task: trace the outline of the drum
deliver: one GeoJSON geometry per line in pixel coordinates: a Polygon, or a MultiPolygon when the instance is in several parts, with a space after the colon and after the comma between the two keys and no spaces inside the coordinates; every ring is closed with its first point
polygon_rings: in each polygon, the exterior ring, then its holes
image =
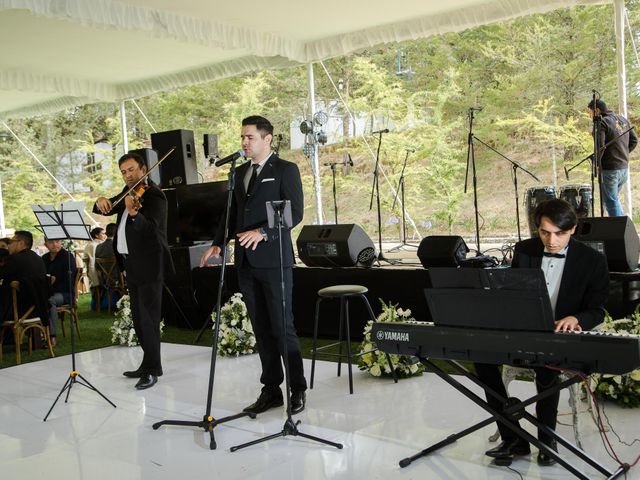
{"type": "Polygon", "coordinates": [[[556,198],[556,190],[554,186],[540,186],[536,187],[527,188],[525,200],[529,230],[531,237],[538,236],[537,229],[534,216],[536,208],[541,202],[556,198]]]}
{"type": "Polygon", "coordinates": [[[579,218],[590,217],[592,216],[591,199],[592,201],[592,189],[591,184],[571,184],[560,187],[559,194],[559,198],[560,198],[568,202],[574,209],[579,218]]]}

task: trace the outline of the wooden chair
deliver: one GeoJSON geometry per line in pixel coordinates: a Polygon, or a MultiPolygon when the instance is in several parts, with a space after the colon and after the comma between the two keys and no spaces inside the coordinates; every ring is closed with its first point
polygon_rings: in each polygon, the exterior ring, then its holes
{"type": "Polygon", "coordinates": [[[77,310],[78,288],[82,278],[83,272],[83,268],[78,268],[76,274],[74,281],[74,286],[72,294],[73,296],[71,304],[65,304],[57,307],[58,318],[60,322],[61,329],[64,337],[66,337],[66,333],[64,323],[65,319],[65,315],[69,315],[71,319],[73,329],[73,324],[75,324],[76,331],[79,339],[80,339],[79,320],[77,310]]]}
{"type": "MultiPolygon", "coordinates": [[[[115,256],[109,257],[97,257],[95,261],[96,269],[98,271],[104,291],[107,296],[108,313],[112,313],[112,291],[116,291],[121,296],[126,295],[126,290],[124,276],[119,270],[115,256]]],[[[100,307],[98,305],[98,312],[100,307]]]]}
{"type": "MultiPolygon", "coordinates": [[[[53,350],[49,333],[49,327],[44,325],[41,319],[35,315],[35,305],[28,308],[24,314],[20,315],[18,308],[18,293],[20,290],[20,283],[17,281],[10,282],[12,302],[12,320],[5,321],[1,324],[0,339],[3,338],[6,330],[11,329],[13,332],[16,354],[16,364],[21,364],[21,347],[24,336],[28,334],[28,351],[31,355],[34,340],[33,333],[40,332],[46,341],[48,350],[51,357],[55,356],[53,350]]],[[[2,344],[0,341],[0,359],[2,359],[2,344]]]]}

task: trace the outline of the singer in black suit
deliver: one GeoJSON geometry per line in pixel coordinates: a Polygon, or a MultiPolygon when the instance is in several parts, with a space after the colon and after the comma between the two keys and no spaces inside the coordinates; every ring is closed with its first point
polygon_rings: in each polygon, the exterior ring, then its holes
{"type": "Polygon", "coordinates": [[[297,165],[278,157],[272,150],[273,126],[265,117],[251,116],[242,121],[242,148],[245,156],[252,160],[238,167],[235,173],[235,189],[230,213],[229,239],[224,239],[224,225],[221,225],[211,247],[202,255],[201,266],[205,265],[210,256],[219,256],[223,245],[230,239],[235,239],[235,260],[240,288],[253,326],[262,367],[261,381],[263,388],[256,402],[243,410],[248,412],[259,413],[284,404],[280,384],[285,380],[281,360],[286,342],[290,375],[292,414],[304,410],[307,384],[304,375],[300,344],[294,326],[292,308],[292,267],[294,263],[293,248],[289,229],[284,229],[282,239],[285,293],[286,336],[283,327],[278,228],[268,228],[268,219],[265,205],[267,201],[291,200],[293,227],[302,220],[304,207],[301,178],[297,165]]]}
{"type": "Polygon", "coordinates": [[[142,196],[126,195],[123,201],[114,206],[117,200],[147,174],[147,167],[143,158],[133,153],[128,153],[119,158],[119,167],[126,186],[120,194],[110,199],[103,197],[98,198],[94,206],[94,213],[105,215],[117,215],[117,227],[113,242],[114,250],[120,269],[125,272],[131,307],[131,312],[135,330],[144,354],[142,362],[136,370],[123,372],[126,377],[139,378],[135,388],[141,390],[155,385],[158,376],[163,375],[160,352],[160,329],[163,280],[166,272],[171,272],[173,268],[167,240],[167,201],[163,192],[147,178],[140,184],[145,186],[142,196]]]}
{"type": "MultiPolygon", "coordinates": [[[[577,217],[571,206],[563,200],[555,199],[540,203],[534,214],[539,236],[516,243],[512,268],[543,268],[554,313],[556,331],[578,331],[591,329],[603,321],[605,304],[608,296],[609,276],[605,258],[602,254],[572,238],[577,222],[577,217]]],[[[510,429],[497,423],[503,443],[485,453],[492,457],[511,457],[530,453],[529,444],[515,435],[510,429]]],[[[476,364],[476,373],[484,383],[507,399],[507,395],[498,365],[476,364]]],[[[539,421],[550,428],[555,429],[559,397],[558,393],[536,402],[536,415],[539,421]]],[[[546,368],[535,368],[537,392],[541,392],[557,383],[559,371],[546,368]]],[[[539,430],[538,439],[557,451],[556,441],[539,430]]],[[[541,452],[537,456],[537,463],[544,466],[556,463],[553,458],[541,452]]],[[[487,393],[487,401],[495,410],[500,410],[505,406],[487,393]]]]}

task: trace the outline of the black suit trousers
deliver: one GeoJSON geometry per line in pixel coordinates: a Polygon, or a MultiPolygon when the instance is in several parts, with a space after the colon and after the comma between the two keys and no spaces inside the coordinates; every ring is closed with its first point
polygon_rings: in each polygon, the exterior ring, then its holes
{"type": "MultiPolygon", "coordinates": [[[[478,378],[489,387],[507,399],[507,394],[498,365],[476,363],[475,368],[478,378]]],[[[543,424],[551,429],[555,430],[557,419],[557,413],[560,393],[559,392],[541,400],[536,403],[536,417],[543,424]]],[[[545,368],[534,368],[536,379],[536,388],[538,393],[542,392],[558,383],[558,378],[559,372],[545,368]]],[[[503,441],[512,441],[516,436],[510,429],[498,422],[498,428],[503,441]]],[[[497,411],[502,411],[504,406],[501,402],[487,393],[487,401],[490,406],[497,411]]],[[[548,444],[551,438],[539,430],[538,435],[539,440],[548,444]]]]}
{"type": "Polygon", "coordinates": [[[282,297],[280,268],[252,268],[246,265],[237,269],[239,285],[244,299],[256,338],[258,351],[262,366],[261,383],[267,388],[275,389],[284,381],[284,375],[281,360],[284,351],[285,341],[288,355],[291,391],[305,391],[307,387],[304,375],[302,358],[299,341],[293,321],[292,302],[292,268],[284,268],[285,297],[286,303],[285,313],[286,335],[284,331],[282,311],[282,297]]]}
{"type": "Polygon", "coordinates": [[[161,375],[162,371],[160,349],[160,330],[162,295],[162,282],[153,282],[138,285],[134,284],[128,284],[131,306],[131,310],[134,327],[144,354],[142,362],[139,368],[141,372],[157,375],[161,375]]]}

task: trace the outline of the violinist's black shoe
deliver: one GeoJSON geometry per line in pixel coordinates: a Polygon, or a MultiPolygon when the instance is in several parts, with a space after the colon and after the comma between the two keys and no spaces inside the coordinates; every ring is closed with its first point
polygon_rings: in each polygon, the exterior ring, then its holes
{"type": "Polygon", "coordinates": [[[262,413],[270,409],[282,406],[284,402],[282,394],[279,388],[277,390],[263,389],[256,402],[243,409],[243,412],[257,414],[262,413]]]}
{"type": "Polygon", "coordinates": [[[153,386],[157,383],[157,376],[152,374],[143,374],[140,378],[138,382],[136,383],[135,387],[137,390],[141,390],[149,388],[153,386]]]}

